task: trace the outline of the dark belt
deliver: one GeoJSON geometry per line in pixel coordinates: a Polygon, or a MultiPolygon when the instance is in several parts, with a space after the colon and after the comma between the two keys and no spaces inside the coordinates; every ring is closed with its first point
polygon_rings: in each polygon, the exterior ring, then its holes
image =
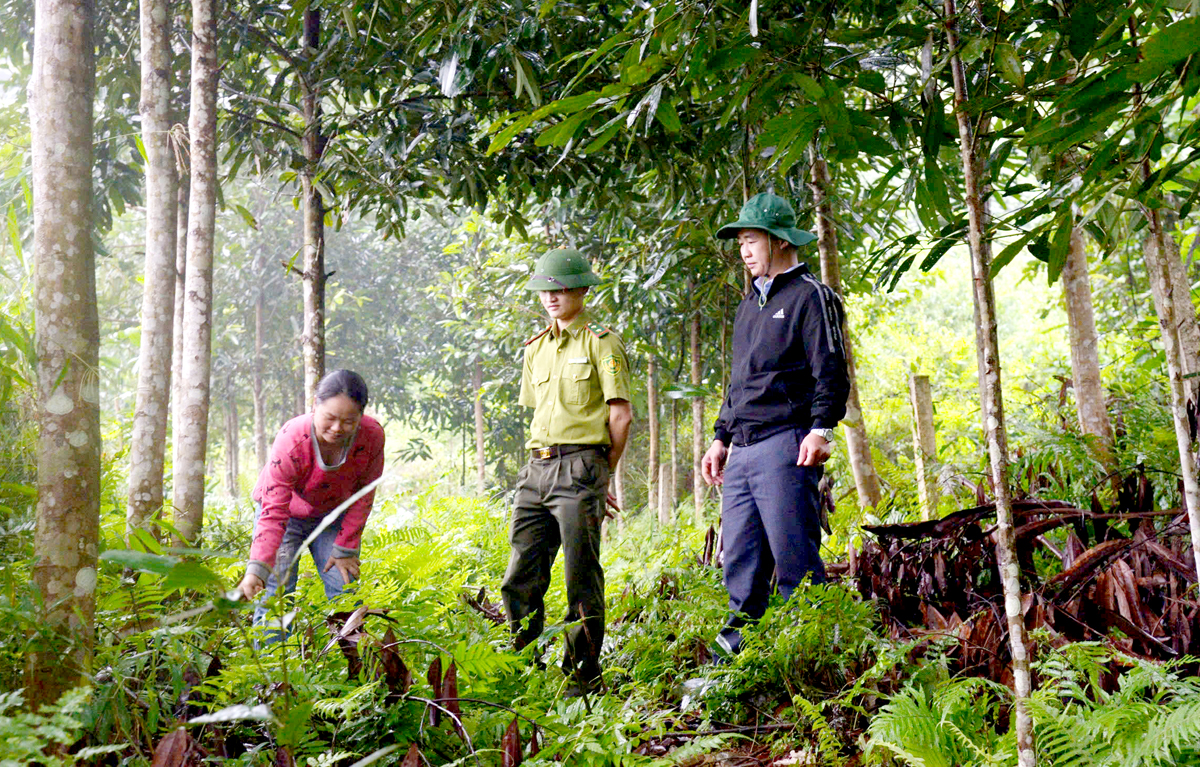
{"type": "Polygon", "coordinates": [[[531,458],[546,460],[585,451],[594,451],[607,454],[609,447],[608,445],[568,444],[531,449],[531,458]]]}

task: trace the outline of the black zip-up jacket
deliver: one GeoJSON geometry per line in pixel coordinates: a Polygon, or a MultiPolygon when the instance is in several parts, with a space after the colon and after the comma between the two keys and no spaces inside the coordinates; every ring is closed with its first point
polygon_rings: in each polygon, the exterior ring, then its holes
{"type": "Polygon", "coordinates": [[[738,306],[733,332],[732,367],[729,389],[715,425],[715,438],[727,445],[748,445],[792,428],[834,428],[845,415],[849,386],[842,334],[844,314],[840,299],[829,287],[818,281],[804,264],[773,278],[763,303],[755,287],[738,306]]]}

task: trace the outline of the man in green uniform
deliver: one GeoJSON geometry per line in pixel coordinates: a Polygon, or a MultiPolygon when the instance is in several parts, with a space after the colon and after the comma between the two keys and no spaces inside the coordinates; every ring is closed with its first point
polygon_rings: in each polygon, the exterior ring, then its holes
{"type": "Polygon", "coordinates": [[[503,601],[519,650],[538,638],[544,627],[544,597],[558,549],[563,548],[568,609],[566,620],[574,624],[567,632],[563,667],[580,691],[600,683],[599,655],[604,635],[604,576],[599,559],[601,523],[604,517],[609,478],[624,450],[632,417],[628,366],[623,343],[615,333],[591,319],[582,309],[587,288],[600,282],[583,255],[575,250],[555,249],[541,257],[526,288],[536,291],[550,319],[548,327],[526,342],[519,403],[534,410],[528,447],[532,456],[519,475],[510,536],[512,555],[502,586],[503,601]]]}

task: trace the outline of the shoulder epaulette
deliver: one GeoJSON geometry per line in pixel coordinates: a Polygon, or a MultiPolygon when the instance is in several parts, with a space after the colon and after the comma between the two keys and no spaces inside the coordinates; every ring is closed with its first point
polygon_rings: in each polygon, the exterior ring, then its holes
{"type": "Polygon", "coordinates": [[[593,321],[587,323],[587,327],[597,338],[601,338],[610,333],[611,331],[607,328],[593,321]]]}
{"type": "Polygon", "coordinates": [[[552,328],[548,325],[548,326],[532,337],[523,342],[523,346],[527,346],[543,336],[552,328]]]}

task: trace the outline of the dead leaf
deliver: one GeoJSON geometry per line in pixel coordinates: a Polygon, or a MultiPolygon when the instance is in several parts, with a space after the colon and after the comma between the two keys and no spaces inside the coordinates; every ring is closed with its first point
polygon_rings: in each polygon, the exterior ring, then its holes
{"type": "Polygon", "coordinates": [[[502,767],[516,767],[522,763],[522,751],[518,719],[514,717],[504,734],[502,741],[502,767]]]}
{"type": "MultiPolygon", "coordinates": [[[[432,689],[435,698],[440,696],[442,671],[441,668],[441,660],[439,655],[431,664],[427,673],[427,679],[432,689]]],[[[429,706],[429,718],[431,727],[437,727],[440,722],[441,710],[435,706],[429,706]]]]}
{"type": "Polygon", "coordinates": [[[421,755],[417,745],[413,743],[401,763],[399,767],[421,767],[421,755]]]}
{"type": "Polygon", "coordinates": [[[185,728],[179,727],[164,737],[155,749],[152,763],[152,767],[181,767],[192,763],[187,759],[192,743],[192,738],[185,728]]]}

